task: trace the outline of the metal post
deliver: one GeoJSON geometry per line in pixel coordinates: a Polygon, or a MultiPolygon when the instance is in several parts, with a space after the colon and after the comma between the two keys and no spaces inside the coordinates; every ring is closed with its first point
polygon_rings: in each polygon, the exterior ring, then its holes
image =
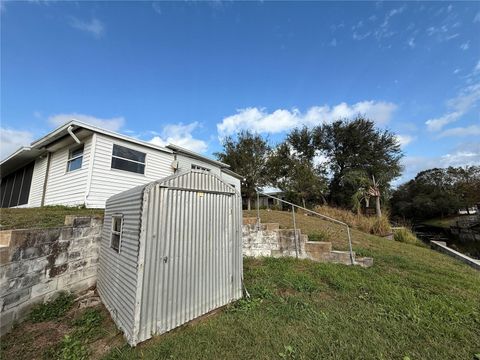
{"type": "Polygon", "coordinates": [[[351,264],[354,265],[354,259],[352,247],[351,237],[349,227],[347,224],[346,229],[347,227],[347,231],[349,246],[349,250],[350,254],[351,264]]]}
{"type": "Polygon", "coordinates": [[[259,204],[259,192],[257,191],[256,207],[257,209],[257,229],[259,232],[260,228],[260,221],[259,204]]]}
{"type": "Polygon", "coordinates": [[[295,247],[296,257],[298,260],[298,254],[297,237],[296,219],[295,216],[295,209],[293,205],[292,206],[293,223],[294,231],[294,241],[295,247]]]}

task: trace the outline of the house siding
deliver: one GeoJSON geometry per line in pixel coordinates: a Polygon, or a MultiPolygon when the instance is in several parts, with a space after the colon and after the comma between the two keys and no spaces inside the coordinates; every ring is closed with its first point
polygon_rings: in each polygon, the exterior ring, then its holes
{"type": "Polygon", "coordinates": [[[239,179],[228,174],[222,171],[221,174],[222,179],[229,184],[234,186],[237,191],[240,191],[241,189],[241,184],[240,179],[239,179]]]}
{"type": "Polygon", "coordinates": [[[196,165],[210,169],[211,174],[221,175],[219,166],[218,165],[214,165],[210,163],[195,159],[189,157],[181,154],[177,154],[178,168],[177,172],[181,172],[188,171],[192,169],[191,164],[196,165]]]}
{"type": "Polygon", "coordinates": [[[100,134],[96,134],[96,139],[94,161],[92,168],[91,180],[86,201],[87,207],[100,208],[104,208],[106,200],[111,196],[136,186],[145,184],[171,175],[173,171],[171,164],[173,160],[173,155],[159,150],[152,149],[125,141],[100,134]],[[124,146],[141,152],[146,153],[146,157],[145,174],[138,174],[126,171],[111,168],[111,164],[113,144],[124,146]]]}
{"type": "Polygon", "coordinates": [[[38,158],[35,162],[30,191],[28,205],[28,207],[37,207],[41,206],[42,197],[45,179],[47,162],[47,155],[42,158],[38,158]]]}
{"type": "Polygon", "coordinates": [[[84,151],[81,169],[75,170],[71,172],[66,172],[69,150],[78,144],[71,145],[58,150],[52,153],[49,171],[47,181],[47,187],[45,197],[45,205],[65,205],[70,206],[81,205],[85,203],[85,197],[87,180],[91,149],[91,137],[84,140],[84,151]]]}

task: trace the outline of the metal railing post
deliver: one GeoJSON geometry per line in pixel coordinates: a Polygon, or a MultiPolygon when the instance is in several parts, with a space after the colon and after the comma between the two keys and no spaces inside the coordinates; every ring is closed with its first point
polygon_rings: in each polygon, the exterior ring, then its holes
{"type": "Polygon", "coordinates": [[[348,239],[349,244],[349,248],[351,264],[354,265],[354,258],[353,254],[351,238],[349,226],[348,225],[346,226],[348,239]]]}
{"type": "Polygon", "coordinates": [[[294,241],[295,247],[296,257],[298,260],[298,254],[297,237],[296,219],[295,216],[295,209],[293,205],[292,206],[292,214],[293,218],[294,236],[294,241]]]}
{"type": "Polygon", "coordinates": [[[348,243],[349,247],[350,259],[353,266],[354,262],[354,258],[351,238],[350,229],[348,224],[344,222],[335,219],[319,213],[301,206],[292,203],[282,199],[272,196],[256,190],[257,192],[257,216],[259,220],[259,216],[258,199],[260,194],[267,197],[277,200],[279,202],[287,204],[292,206],[293,219],[294,223],[295,233],[295,243],[297,255],[298,256],[296,229],[295,216],[294,208],[296,207],[310,213],[335,223],[345,226],[347,231],[348,243]]]}
{"type": "Polygon", "coordinates": [[[256,205],[257,211],[257,230],[260,230],[260,221],[259,204],[259,192],[257,191],[256,205]]]}

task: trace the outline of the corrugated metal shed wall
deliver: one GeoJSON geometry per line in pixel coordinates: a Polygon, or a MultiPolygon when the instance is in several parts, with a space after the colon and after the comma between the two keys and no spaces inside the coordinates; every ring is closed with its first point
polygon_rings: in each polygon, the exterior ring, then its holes
{"type": "Polygon", "coordinates": [[[107,201],[99,278],[99,291],[116,322],[125,332],[129,343],[133,345],[149,338],[156,333],[163,333],[223,305],[241,297],[242,262],[241,229],[241,202],[240,193],[213,174],[197,171],[191,171],[171,176],[146,186],[143,194],[136,188],[113,197],[107,201]],[[115,213],[124,213],[124,232],[128,225],[129,235],[122,235],[122,251],[119,255],[109,248],[111,215],[115,213]],[[135,276],[132,260],[137,253],[137,279],[122,283],[121,276],[135,276]],[[121,269],[122,257],[128,254],[128,267],[121,269]],[[132,249],[131,254],[123,251],[124,245],[132,249]],[[137,246],[133,245],[137,229],[137,246]],[[106,260],[102,254],[111,257],[106,260]]]}
{"type": "Polygon", "coordinates": [[[144,186],[140,186],[116,195],[108,199],[105,211],[104,222],[100,252],[100,260],[98,273],[97,288],[103,302],[109,310],[118,327],[124,331],[129,342],[134,336],[135,307],[138,273],[139,237],[144,186]],[[110,242],[112,219],[113,214],[123,214],[123,223],[120,254],[110,247],[110,242]]]}

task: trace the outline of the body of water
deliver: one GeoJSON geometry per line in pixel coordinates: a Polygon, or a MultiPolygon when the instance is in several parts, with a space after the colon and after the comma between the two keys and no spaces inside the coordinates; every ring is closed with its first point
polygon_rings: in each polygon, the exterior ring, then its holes
{"type": "Polygon", "coordinates": [[[465,240],[461,237],[453,234],[449,228],[443,228],[421,224],[416,224],[413,229],[418,238],[424,242],[428,244],[433,240],[438,241],[443,241],[447,243],[447,246],[473,258],[480,259],[480,241],[470,240],[465,240]]]}

